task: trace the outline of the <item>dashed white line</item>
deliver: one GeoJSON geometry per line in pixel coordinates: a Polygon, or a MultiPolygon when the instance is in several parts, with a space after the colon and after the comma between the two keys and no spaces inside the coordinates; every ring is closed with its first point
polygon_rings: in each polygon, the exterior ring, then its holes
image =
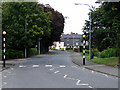
{"type": "Polygon", "coordinates": [[[68,75],[64,75],[64,78],[68,77],[66,76],[68,75]]]}
{"type": "Polygon", "coordinates": [[[51,70],[55,69],[53,68],[49,69],[51,70]]]}
{"type": "Polygon", "coordinates": [[[67,66],[63,65],[60,65],[61,66],[58,66],[62,68],[67,66]]]}
{"type": "Polygon", "coordinates": [[[40,66],[38,65],[33,65],[32,67],[36,68],[40,66]]]}
{"type": "Polygon", "coordinates": [[[68,77],[67,79],[74,80],[75,80],[77,79],[71,78],[68,77]]]}
{"type": "Polygon", "coordinates": [[[53,73],[59,73],[61,71],[56,71],[53,73]]]}
{"type": "Polygon", "coordinates": [[[20,65],[18,66],[21,68],[24,66],[20,65]]]}
{"type": "Polygon", "coordinates": [[[52,67],[52,65],[45,65],[45,67],[52,67]]]}

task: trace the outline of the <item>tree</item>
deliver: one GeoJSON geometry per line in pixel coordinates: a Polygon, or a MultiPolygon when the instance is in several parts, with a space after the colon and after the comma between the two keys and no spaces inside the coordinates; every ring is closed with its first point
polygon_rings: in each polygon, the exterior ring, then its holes
{"type": "MultiPolygon", "coordinates": [[[[98,48],[99,51],[101,51],[109,47],[112,48],[117,48],[119,47],[120,49],[120,46],[118,44],[120,40],[120,19],[119,21],[120,13],[119,15],[120,11],[120,6],[119,8],[120,2],[106,2],[104,3],[100,6],[101,7],[95,9],[94,11],[92,10],[91,9],[92,17],[92,32],[93,30],[92,35],[92,44],[94,48],[98,48]]],[[[89,26],[89,22],[88,24],[89,21],[86,21],[86,23],[84,27],[85,32],[89,26]]]]}
{"type": "Polygon", "coordinates": [[[55,41],[60,41],[60,36],[63,32],[64,26],[64,21],[65,23],[63,15],[57,11],[56,11],[49,5],[45,6],[41,4],[38,5],[41,6],[44,8],[44,12],[48,13],[46,12],[48,12],[52,13],[51,22],[52,20],[51,27],[51,35],[49,41],[53,41],[51,42],[49,42],[49,45],[52,45],[54,40],[55,41]]]}
{"type": "Polygon", "coordinates": [[[6,37],[7,39],[6,43],[7,47],[7,48],[19,50],[24,50],[25,47],[29,49],[30,48],[35,46],[38,42],[40,38],[49,37],[50,37],[51,31],[51,26],[50,15],[49,13],[45,13],[43,8],[38,6],[39,5],[35,2],[4,2],[2,6],[3,11],[2,12],[3,16],[2,19],[2,23],[3,31],[4,29],[7,33],[6,37]],[[27,16],[27,31],[25,34],[25,16],[27,16]],[[35,15],[33,14],[38,14],[38,16],[28,16],[31,15],[35,15]]]}

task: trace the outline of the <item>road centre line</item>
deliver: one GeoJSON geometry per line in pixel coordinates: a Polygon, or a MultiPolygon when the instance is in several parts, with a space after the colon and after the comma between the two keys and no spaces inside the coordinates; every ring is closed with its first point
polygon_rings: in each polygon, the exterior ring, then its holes
{"type": "Polygon", "coordinates": [[[55,73],[55,74],[61,71],[57,71],[53,73],[55,73]]]}
{"type": "Polygon", "coordinates": [[[68,77],[66,76],[68,75],[64,75],[64,78],[68,77]]]}

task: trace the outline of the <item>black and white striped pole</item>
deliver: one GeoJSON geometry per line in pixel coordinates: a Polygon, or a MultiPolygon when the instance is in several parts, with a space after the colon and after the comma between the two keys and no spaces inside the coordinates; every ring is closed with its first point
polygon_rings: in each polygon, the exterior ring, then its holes
{"type": "Polygon", "coordinates": [[[86,35],[83,35],[83,65],[85,65],[85,46],[86,44],[85,39],[86,35]]]}
{"type": "Polygon", "coordinates": [[[3,31],[2,35],[3,33],[3,67],[5,67],[5,41],[6,31],[3,31]]]}

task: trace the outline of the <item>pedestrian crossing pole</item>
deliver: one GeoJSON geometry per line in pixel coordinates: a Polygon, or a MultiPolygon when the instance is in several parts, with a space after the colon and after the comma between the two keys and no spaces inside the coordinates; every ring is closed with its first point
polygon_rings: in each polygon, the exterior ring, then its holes
{"type": "Polygon", "coordinates": [[[5,41],[6,31],[3,31],[2,35],[3,33],[3,67],[5,67],[5,41]]]}
{"type": "Polygon", "coordinates": [[[85,39],[86,35],[84,33],[83,38],[83,65],[85,65],[85,44],[86,46],[85,39]]]}

